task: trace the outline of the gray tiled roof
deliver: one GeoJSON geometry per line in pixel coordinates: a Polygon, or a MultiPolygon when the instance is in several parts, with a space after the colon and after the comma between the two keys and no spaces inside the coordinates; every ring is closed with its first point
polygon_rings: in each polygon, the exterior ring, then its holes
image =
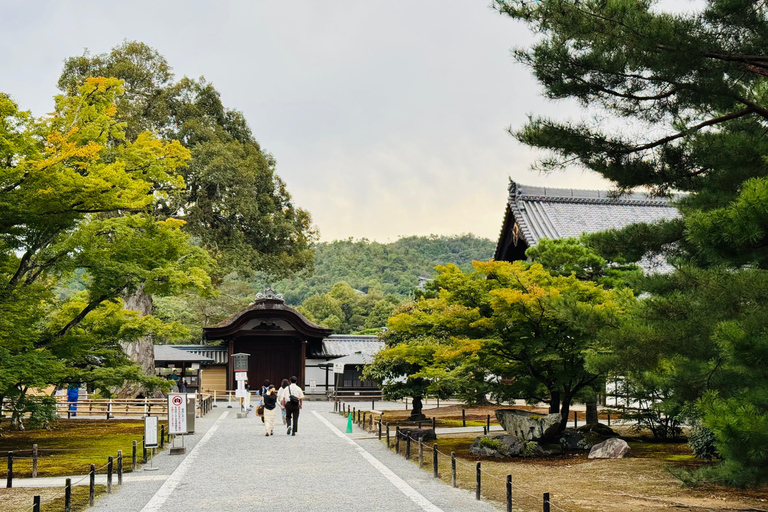
{"type": "Polygon", "coordinates": [[[306,355],[310,358],[326,358],[346,356],[359,352],[365,357],[370,357],[384,347],[384,342],[374,335],[332,335],[322,339],[322,347],[319,352],[316,352],[306,355]]]}
{"type": "Polygon", "coordinates": [[[593,233],[611,229],[621,228],[630,224],[643,222],[648,223],[679,217],[678,211],[667,199],[650,197],[644,194],[633,194],[615,197],[609,192],[594,190],[556,189],[523,186],[510,181],[509,207],[528,245],[535,246],[541,238],[559,238],[578,237],[584,233],[593,233]]]}
{"type": "Polygon", "coordinates": [[[168,345],[154,345],[154,360],[157,362],[186,362],[209,363],[213,363],[214,359],[200,354],[184,350],[168,345]]]}

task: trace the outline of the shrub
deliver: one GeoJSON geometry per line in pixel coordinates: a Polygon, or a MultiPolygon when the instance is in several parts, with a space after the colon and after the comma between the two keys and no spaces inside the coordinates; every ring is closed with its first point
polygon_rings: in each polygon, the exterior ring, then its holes
{"type": "Polygon", "coordinates": [[[709,460],[718,456],[716,445],[716,440],[713,432],[709,429],[705,427],[700,422],[694,424],[691,429],[688,438],[688,445],[692,450],[695,456],[702,459],[709,460]]]}

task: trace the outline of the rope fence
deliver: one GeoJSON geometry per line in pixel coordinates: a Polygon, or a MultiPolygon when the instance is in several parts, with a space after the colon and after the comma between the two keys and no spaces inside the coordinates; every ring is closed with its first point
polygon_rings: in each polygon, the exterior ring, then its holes
{"type": "MultiPolygon", "coordinates": [[[[553,502],[550,493],[545,491],[540,497],[514,482],[510,473],[502,477],[484,470],[480,460],[472,463],[457,457],[454,452],[448,453],[439,450],[437,441],[431,444],[424,443],[422,436],[414,436],[403,430],[399,424],[394,427],[394,444],[391,439],[392,425],[383,422],[383,415],[378,412],[378,419],[374,420],[375,412],[358,410],[342,402],[334,402],[334,412],[346,417],[352,417],[354,423],[369,432],[378,432],[378,440],[386,440],[387,448],[392,449],[399,455],[403,455],[408,460],[412,459],[412,444],[417,443],[417,464],[422,469],[425,465],[424,449],[432,453],[431,464],[434,478],[439,478],[447,473],[441,471],[441,458],[443,462],[443,468],[450,464],[450,481],[453,488],[462,485],[470,489],[473,485],[468,475],[474,475],[475,499],[480,500],[484,493],[487,498],[490,493],[488,482],[492,482],[498,487],[500,483],[504,491],[507,512],[512,512],[515,501],[520,501],[520,495],[531,500],[544,512],[558,511],[569,512],[553,502]],[[483,487],[484,480],[487,485],[483,487]]],[[[422,422],[434,428],[437,422],[433,419],[422,422]]],[[[420,423],[406,425],[406,428],[421,429],[420,423]]],[[[484,429],[485,433],[489,432],[490,419],[484,429]]],[[[462,411],[462,419],[466,422],[464,411],[462,411]]]]}

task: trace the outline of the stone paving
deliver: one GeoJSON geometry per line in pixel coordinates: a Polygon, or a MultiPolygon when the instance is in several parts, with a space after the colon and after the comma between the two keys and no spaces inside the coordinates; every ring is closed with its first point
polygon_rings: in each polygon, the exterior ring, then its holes
{"type": "MultiPolygon", "coordinates": [[[[452,487],[432,478],[432,474],[387,450],[384,444],[355,427],[353,434],[345,435],[346,419],[332,412],[333,406],[328,402],[304,402],[297,436],[287,436],[278,414],[275,434],[266,438],[261,420],[252,413],[246,418],[236,418],[237,409],[227,409],[225,401],[205,417],[197,419],[197,432],[186,439],[187,455],[171,456],[166,451],[157,455],[154,464],[159,470],[125,475],[123,486],[97,500],[94,510],[117,512],[149,512],[157,510],[204,511],[251,511],[262,506],[299,511],[344,511],[373,510],[387,512],[446,511],[486,512],[500,510],[486,502],[475,501],[473,493],[452,487]]],[[[37,479],[38,484],[55,484],[57,479],[37,479]]],[[[18,480],[19,484],[28,484],[29,480],[18,480]]]]}

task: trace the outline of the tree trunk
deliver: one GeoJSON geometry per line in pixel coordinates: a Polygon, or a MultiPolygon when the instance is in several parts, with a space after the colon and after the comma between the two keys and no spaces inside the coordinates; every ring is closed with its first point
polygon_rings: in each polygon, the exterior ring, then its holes
{"type": "MultiPolygon", "coordinates": [[[[151,335],[147,335],[135,341],[121,343],[123,350],[129,359],[137,363],[145,374],[150,375],[154,375],[155,370],[153,341],[151,335]]],[[[131,295],[124,298],[125,304],[124,309],[129,310],[138,311],[140,316],[145,316],[151,314],[153,305],[151,295],[144,293],[143,288],[139,288],[136,292],[131,295]]],[[[147,390],[136,383],[126,383],[117,390],[118,397],[133,397],[140,393],[147,394],[147,390]]]]}
{"type": "Polygon", "coordinates": [[[597,403],[597,397],[595,394],[594,398],[589,399],[589,400],[586,404],[586,424],[595,424],[599,423],[597,403]]]}
{"type": "Polygon", "coordinates": [[[561,420],[558,432],[559,433],[563,432],[567,426],[569,418],[570,412],[570,407],[573,396],[567,392],[562,395],[562,405],[560,410],[561,416],[561,420]]]}
{"type": "Polygon", "coordinates": [[[561,396],[559,391],[552,391],[550,399],[550,406],[549,411],[551,414],[560,412],[560,404],[561,396]]]}

